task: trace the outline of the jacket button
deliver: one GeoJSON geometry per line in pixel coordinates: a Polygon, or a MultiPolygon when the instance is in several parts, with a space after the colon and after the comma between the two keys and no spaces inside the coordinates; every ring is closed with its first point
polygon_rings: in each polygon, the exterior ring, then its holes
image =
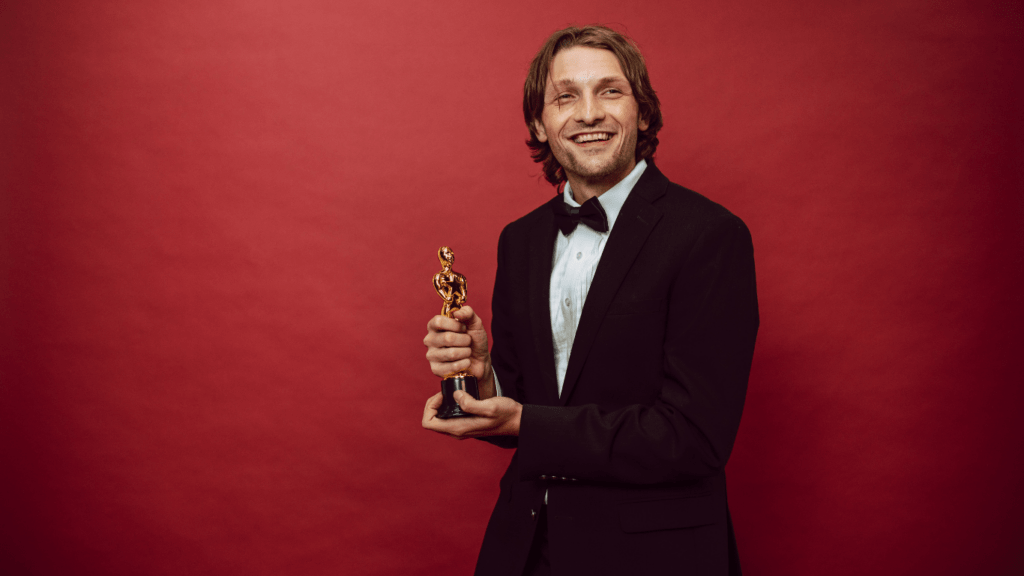
{"type": "Polygon", "coordinates": [[[535,519],[537,514],[535,510],[531,509],[530,513],[531,517],[531,519],[535,519]]]}
{"type": "Polygon", "coordinates": [[[541,475],[540,478],[542,480],[546,480],[548,477],[545,475],[541,475]]]}

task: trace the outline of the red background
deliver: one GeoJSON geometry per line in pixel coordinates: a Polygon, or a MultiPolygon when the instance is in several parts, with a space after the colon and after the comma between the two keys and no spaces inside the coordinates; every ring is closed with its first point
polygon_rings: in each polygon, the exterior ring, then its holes
{"type": "Polygon", "coordinates": [[[441,305],[430,284],[438,245],[451,244],[470,283],[470,302],[488,317],[498,231],[553,194],[528,156],[519,105],[526,66],[546,35],[567,23],[607,22],[639,39],[667,119],[656,161],[667,176],[724,204],[747,221],[755,239],[762,321],[744,419],[729,468],[731,505],[744,566],[749,575],[1024,573],[1024,526],[1020,287],[1024,278],[1024,170],[1022,166],[1022,9],[1013,2],[683,2],[656,8],[609,1],[420,2],[39,0],[0,7],[0,348],[3,574],[469,574],[502,472],[511,454],[480,442],[455,442],[420,429],[421,404],[439,386],[423,359],[425,324],[441,305]]]}

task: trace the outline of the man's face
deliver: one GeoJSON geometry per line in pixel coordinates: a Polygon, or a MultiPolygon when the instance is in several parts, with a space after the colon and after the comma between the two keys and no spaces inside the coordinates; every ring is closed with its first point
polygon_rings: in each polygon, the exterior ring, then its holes
{"type": "Polygon", "coordinates": [[[577,46],[560,52],[552,59],[541,118],[534,126],[538,139],[548,143],[556,159],[564,169],[570,182],[610,186],[624,178],[635,166],[635,150],[638,130],[647,130],[648,122],[639,118],[639,109],[628,82],[615,55],[607,50],[577,46]]]}

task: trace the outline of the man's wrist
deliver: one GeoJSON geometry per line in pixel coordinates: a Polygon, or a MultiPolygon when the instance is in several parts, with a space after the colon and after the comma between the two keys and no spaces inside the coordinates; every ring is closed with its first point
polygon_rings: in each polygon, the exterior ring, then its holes
{"type": "Polygon", "coordinates": [[[497,379],[492,367],[488,364],[485,369],[483,376],[478,384],[478,389],[481,400],[497,396],[500,396],[500,389],[497,385],[497,379]]]}

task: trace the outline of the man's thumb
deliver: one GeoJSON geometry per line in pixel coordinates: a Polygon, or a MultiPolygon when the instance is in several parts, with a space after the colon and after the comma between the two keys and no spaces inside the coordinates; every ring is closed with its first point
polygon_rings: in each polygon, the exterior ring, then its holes
{"type": "Polygon", "coordinates": [[[482,329],[482,321],[472,308],[468,306],[463,306],[460,310],[455,313],[455,316],[466,325],[467,329],[482,329]]]}
{"type": "Polygon", "coordinates": [[[468,408],[478,401],[465,391],[461,390],[457,390],[453,395],[453,399],[457,402],[462,409],[467,412],[473,412],[468,408]]]}

